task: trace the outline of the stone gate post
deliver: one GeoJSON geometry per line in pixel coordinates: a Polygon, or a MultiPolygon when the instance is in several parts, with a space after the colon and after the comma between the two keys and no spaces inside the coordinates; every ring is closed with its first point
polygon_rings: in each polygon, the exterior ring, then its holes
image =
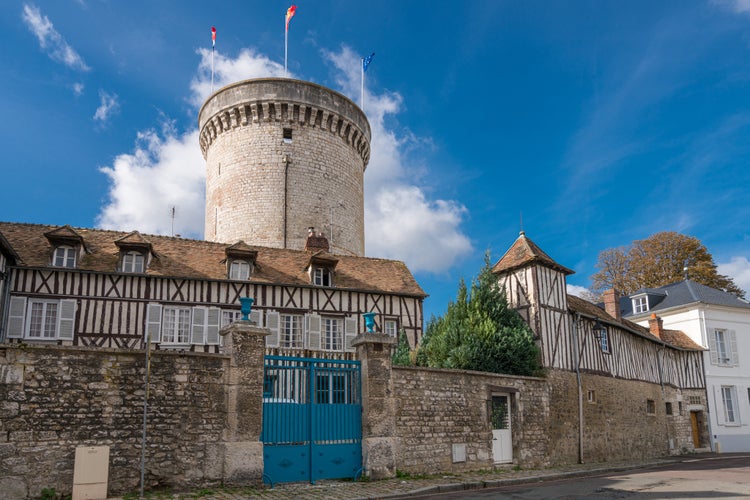
{"type": "Polygon", "coordinates": [[[220,331],[224,339],[224,352],[231,357],[227,378],[228,388],[228,405],[227,426],[224,432],[224,468],[223,479],[226,484],[242,485],[261,482],[264,468],[263,457],[263,444],[260,440],[262,428],[263,380],[265,337],[270,333],[267,329],[258,327],[249,321],[236,321],[220,331]]]}
{"type": "Polygon", "coordinates": [[[391,353],[398,339],[382,334],[369,332],[358,335],[352,342],[352,346],[356,347],[362,370],[362,382],[363,468],[367,476],[373,479],[379,479],[395,477],[398,440],[395,427],[395,414],[396,406],[391,375],[391,353]]]}

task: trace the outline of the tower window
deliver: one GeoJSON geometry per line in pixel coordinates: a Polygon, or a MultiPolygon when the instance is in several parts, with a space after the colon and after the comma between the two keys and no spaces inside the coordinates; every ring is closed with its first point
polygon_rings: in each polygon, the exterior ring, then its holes
{"type": "Polygon", "coordinates": [[[283,131],[283,141],[288,144],[292,142],[292,129],[290,128],[284,128],[283,131]]]}

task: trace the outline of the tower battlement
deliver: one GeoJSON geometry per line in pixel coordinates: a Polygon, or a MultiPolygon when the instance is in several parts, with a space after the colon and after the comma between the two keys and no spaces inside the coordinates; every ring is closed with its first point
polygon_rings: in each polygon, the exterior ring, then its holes
{"type": "Polygon", "coordinates": [[[348,98],[332,90],[313,83],[283,78],[265,78],[239,82],[222,88],[209,97],[199,112],[199,144],[207,164],[205,238],[211,241],[231,243],[240,240],[256,245],[298,249],[304,248],[307,227],[320,227],[331,238],[331,252],[364,255],[364,172],[370,157],[370,126],[362,110],[348,98]]]}

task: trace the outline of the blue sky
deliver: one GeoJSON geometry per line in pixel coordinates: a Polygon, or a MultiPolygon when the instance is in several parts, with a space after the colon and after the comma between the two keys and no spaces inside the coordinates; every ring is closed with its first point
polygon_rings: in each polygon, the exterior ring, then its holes
{"type": "MultiPolygon", "coordinates": [[[[520,227],[555,260],[577,272],[567,282],[575,287],[587,287],[600,251],[670,229],[701,238],[725,273],[750,290],[750,1],[460,1],[300,1],[289,31],[289,69],[291,76],[327,85],[359,101],[359,57],[377,53],[367,72],[365,109],[373,128],[372,157],[365,176],[367,255],[405,260],[427,293],[426,316],[443,311],[460,278],[470,279],[480,269],[485,249],[497,260],[516,238],[520,227]]],[[[216,85],[247,78],[283,75],[284,15],[290,3],[275,0],[222,2],[73,0],[5,1],[0,8],[0,43],[5,47],[0,85],[0,134],[4,157],[0,220],[171,233],[170,207],[176,206],[175,232],[190,237],[202,237],[204,164],[196,141],[197,110],[210,91],[210,27],[217,26],[216,85]]]]}

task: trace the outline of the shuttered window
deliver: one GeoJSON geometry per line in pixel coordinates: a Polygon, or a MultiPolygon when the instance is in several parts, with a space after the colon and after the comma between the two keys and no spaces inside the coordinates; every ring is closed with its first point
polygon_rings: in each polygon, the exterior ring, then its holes
{"type": "Polygon", "coordinates": [[[8,322],[8,338],[25,338],[31,340],[73,340],[75,331],[75,316],[77,304],[76,300],[27,299],[23,297],[11,297],[10,302],[8,322]]]}

